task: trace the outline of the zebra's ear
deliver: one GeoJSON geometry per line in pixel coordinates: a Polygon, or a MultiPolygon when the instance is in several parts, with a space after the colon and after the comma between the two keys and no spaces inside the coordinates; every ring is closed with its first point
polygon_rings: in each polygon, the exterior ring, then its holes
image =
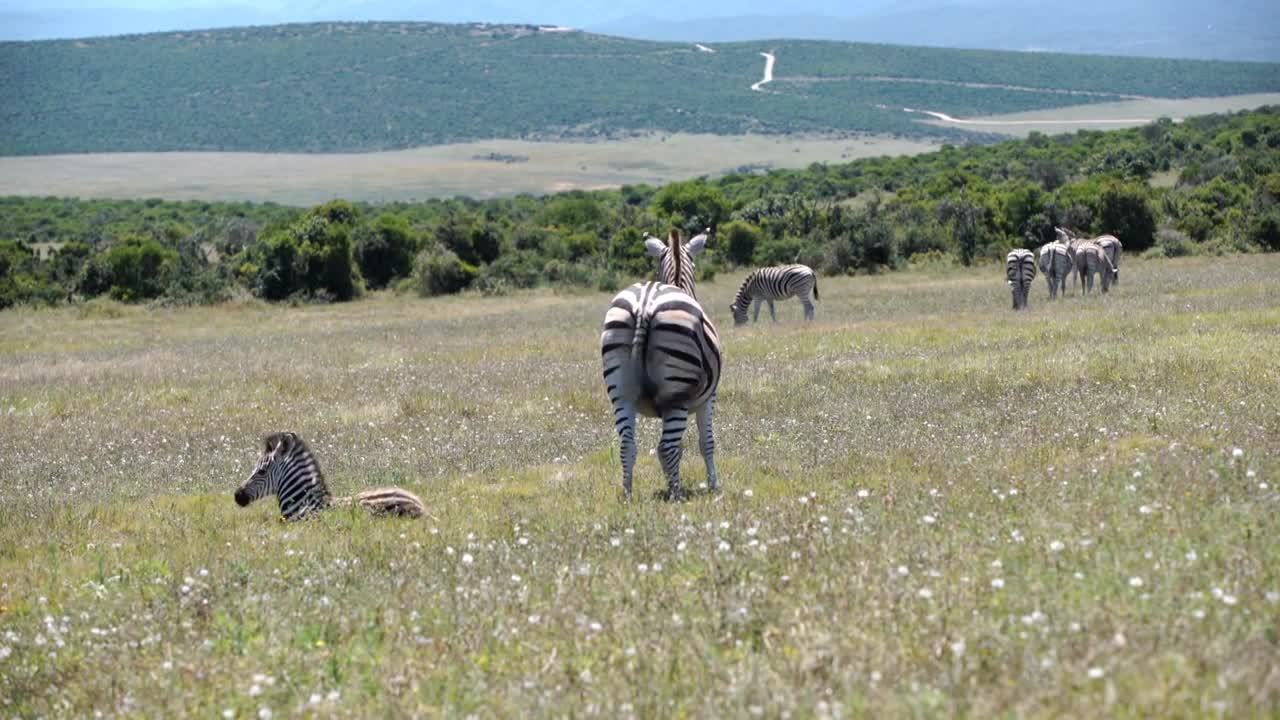
{"type": "Polygon", "coordinates": [[[703,251],[710,232],[710,227],[702,233],[689,240],[686,247],[691,257],[699,254],[703,251]]]}
{"type": "Polygon", "coordinates": [[[653,257],[660,257],[665,249],[666,247],[659,239],[650,236],[645,239],[646,254],[653,257]]]}

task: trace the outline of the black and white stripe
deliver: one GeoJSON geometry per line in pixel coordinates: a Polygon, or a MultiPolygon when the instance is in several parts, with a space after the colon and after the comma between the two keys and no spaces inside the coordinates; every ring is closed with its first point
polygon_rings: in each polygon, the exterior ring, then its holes
{"type": "Polygon", "coordinates": [[[273,495],[277,497],[282,518],[290,521],[303,519],[316,512],[332,506],[357,504],[375,514],[391,514],[415,517],[425,514],[425,506],[416,495],[400,488],[380,488],[366,491],[351,497],[333,498],[327,487],[317,459],[303,440],[292,432],[272,434],[265,438],[263,448],[252,475],[235,491],[234,499],[242,508],[259,499],[273,495]]]}
{"type": "Polygon", "coordinates": [[[754,322],[758,321],[761,303],[767,303],[772,319],[776,322],[775,300],[783,300],[794,296],[800,298],[806,320],[812,320],[814,316],[814,306],[810,298],[819,299],[816,275],[812,269],[800,263],[758,269],[746,277],[731,307],[735,325],[746,324],[748,308],[754,303],[754,322]]]}
{"type": "Polygon", "coordinates": [[[1101,289],[1104,294],[1108,292],[1111,280],[1115,273],[1115,269],[1102,246],[1092,241],[1086,241],[1076,244],[1075,264],[1083,293],[1087,295],[1093,290],[1093,277],[1095,273],[1101,275],[1101,289]]]}
{"type": "Polygon", "coordinates": [[[1044,245],[1039,248],[1039,269],[1044,275],[1048,286],[1051,300],[1056,298],[1060,287],[1065,297],[1066,291],[1066,279],[1071,275],[1072,267],[1072,254],[1067,243],[1055,241],[1044,245]]]}
{"type": "Polygon", "coordinates": [[[1034,254],[1028,249],[1015,249],[1008,253],[1006,260],[1006,269],[1007,281],[1011,290],[1014,310],[1027,307],[1028,294],[1036,273],[1036,264],[1034,254]]]}
{"type": "Polygon", "coordinates": [[[672,500],[681,497],[679,471],[683,438],[690,413],[696,414],[699,430],[699,443],[706,467],[709,488],[714,491],[719,486],[714,461],[714,439],[712,425],[716,393],[721,373],[722,352],[716,329],[693,295],[691,267],[687,267],[688,253],[674,232],[660,258],[662,278],[680,278],[688,283],[687,288],[663,282],[637,283],[616,294],[606,314],[601,343],[604,382],[612,405],[623,468],[623,488],[627,499],[631,496],[633,472],[636,458],[635,419],[637,414],[662,418],[663,430],[659,451],[672,500]]]}

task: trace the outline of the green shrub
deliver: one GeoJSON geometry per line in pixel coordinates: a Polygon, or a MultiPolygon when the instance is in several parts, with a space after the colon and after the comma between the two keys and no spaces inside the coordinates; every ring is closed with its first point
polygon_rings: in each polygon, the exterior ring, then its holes
{"type": "Polygon", "coordinates": [[[414,277],[419,295],[426,297],[457,293],[469,286],[476,278],[478,273],[475,267],[464,262],[453,251],[442,248],[433,248],[419,253],[414,262],[414,277]]]}
{"type": "Polygon", "coordinates": [[[169,284],[177,269],[178,251],[163,246],[154,239],[134,237],[127,237],[106,251],[95,256],[82,267],[76,285],[78,292],[89,297],[106,294],[117,301],[131,302],[155,298],[161,295],[169,284]]]}
{"type": "Polygon", "coordinates": [[[354,231],[354,255],[361,274],[371,289],[378,289],[386,287],[396,280],[411,275],[417,242],[414,234],[406,219],[397,215],[385,214],[378,217],[374,223],[361,225],[354,231]]]}

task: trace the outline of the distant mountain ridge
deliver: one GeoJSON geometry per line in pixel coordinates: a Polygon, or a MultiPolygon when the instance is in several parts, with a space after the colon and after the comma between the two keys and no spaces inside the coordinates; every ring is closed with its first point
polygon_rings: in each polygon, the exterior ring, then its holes
{"type": "Polygon", "coordinates": [[[619,0],[598,4],[561,0],[544,0],[536,4],[514,0],[477,0],[461,3],[448,0],[269,0],[252,4],[245,0],[191,0],[193,7],[169,6],[162,10],[128,7],[148,0],[105,0],[125,7],[57,7],[42,0],[9,0],[0,12],[0,40],[57,39],[322,21],[451,22],[521,23],[569,26],[603,34],[659,41],[739,41],[769,39],[820,39],[947,47],[1020,50],[1157,57],[1265,61],[1280,61],[1280,3],[1273,0],[1229,0],[1217,3],[1200,0],[1082,0],[1049,4],[1031,0],[793,0],[783,4],[767,0],[619,0]]]}
{"type": "Polygon", "coordinates": [[[719,42],[709,53],[689,43],[661,43],[519,25],[335,22],[23,43],[0,43],[0,92],[6,108],[0,115],[0,155],[100,152],[202,150],[282,152],[349,152],[404,148],[490,138],[555,139],[604,139],[642,133],[880,133],[969,143],[975,135],[919,122],[926,117],[906,108],[970,117],[1111,101],[1130,96],[1177,98],[1280,91],[1280,65],[945,49],[816,41],[719,42]],[[762,78],[766,49],[777,58],[774,80],[761,92],[752,89],[762,78]]]}
{"type": "Polygon", "coordinates": [[[1157,57],[1261,61],[1280,61],[1280,3],[1245,0],[1229,3],[1207,3],[1176,0],[1160,3],[1131,3],[1088,0],[1050,5],[1024,0],[990,0],[986,2],[920,0],[843,15],[787,14],[744,14],[676,20],[661,19],[652,15],[635,15],[589,27],[592,31],[632,38],[665,41],[729,42],[768,38],[816,39],[948,47],[1157,57]]]}

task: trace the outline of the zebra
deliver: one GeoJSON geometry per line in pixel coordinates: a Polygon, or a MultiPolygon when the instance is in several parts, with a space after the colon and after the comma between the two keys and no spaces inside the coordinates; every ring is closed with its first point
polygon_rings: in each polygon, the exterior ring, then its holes
{"type": "Polygon", "coordinates": [[[331,506],[358,505],[375,514],[390,514],[416,518],[425,514],[425,506],[417,496],[403,489],[392,487],[368,490],[351,497],[335,498],[331,496],[316,458],[305,441],[293,432],[268,434],[254,470],[249,477],[234,493],[235,502],[242,507],[271,494],[277,497],[282,519],[288,521],[300,520],[331,506]]]}
{"type": "Polygon", "coordinates": [[[683,437],[690,413],[695,413],[699,430],[699,445],[706,467],[708,487],[713,492],[719,488],[714,459],[713,415],[718,384],[721,376],[722,351],[716,328],[694,296],[691,250],[681,244],[678,232],[673,231],[659,255],[661,281],[637,283],[617,293],[606,313],[601,342],[603,377],[612,406],[616,431],[619,436],[625,498],[631,499],[633,470],[636,458],[635,414],[662,418],[663,430],[659,453],[668,484],[668,498],[675,500],[682,497],[679,474],[683,437]],[[682,285],[667,283],[676,278],[682,285]]]}
{"type": "Polygon", "coordinates": [[[1072,253],[1068,244],[1056,241],[1044,245],[1039,248],[1039,269],[1044,274],[1048,287],[1051,300],[1056,298],[1060,286],[1065,297],[1066,291],[1066,278],[1071,275],[1072,267],[1072,253]]]}
{"type": "Polygon", "coordinates": [[[1014,310],[1025,308],[1027,304],[1029,290],[1036,273],[1036,264],[1034,255],[1027,249],[1014,249],[1007,254],[1006,265],[1007,281],[1011,289],[1014,310]]]}
{"type": "Polygon", "coordinates": [[[811,290],[814,300],[820,299],[816,275],[810,267],[800,264],[785,265],[758,269],[747,275],[730,309],[737,327],[746,323],[748,307],[754,302],[754,322],[758,322],[762,302],[767,303],[772,319],[777,322],[774,300],[784,300],[794,296],[800,299],[806,320],[814,320],[814,306],[809,296],[811,290]]]}
{"type": "Polygon", "coordinates": [[[1098,244],[1092,241],[1086,241],[1078,244],[1076,248],[1075,263],[1083,293],[1087,295],[1093,289],[1093,276],[1095,272],[1101,275],[1101,289],[1104,294],[1108,292],[1111,279],[1115,273],[1115,269],[1107,255],[1106,251],[1098,244]]]}
{"type": "Polygon", "coordinates": [[[1104,235],[1093,239],[1093,242],[1099,245],[1106,254],[1111,266],[1111,285],[1118,285],[1119,281],[1119,276],[1120,258],[1123,246],[1119,239],[1112,235],[1104,235]]]}

